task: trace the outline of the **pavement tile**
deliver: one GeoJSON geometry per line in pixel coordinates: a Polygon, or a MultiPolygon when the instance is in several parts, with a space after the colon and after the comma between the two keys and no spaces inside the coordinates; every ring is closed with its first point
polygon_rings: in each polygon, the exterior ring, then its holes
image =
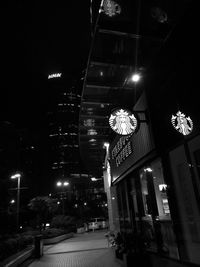
{"type": "Polygon", "coordinates": [[[77,267],[122,267],[123,265],[121,261],[115,258],[113,248],[108,247],[108,243],[105,237],[105,232],[101,231],[103,232],[99,232],[80,234],[76,234],[73,238],[65,240],[57,244],[53,245],[49,245],[44,247],[44,255],[39,259],[37,259],[28,266],[31,267],[77,267]]]}

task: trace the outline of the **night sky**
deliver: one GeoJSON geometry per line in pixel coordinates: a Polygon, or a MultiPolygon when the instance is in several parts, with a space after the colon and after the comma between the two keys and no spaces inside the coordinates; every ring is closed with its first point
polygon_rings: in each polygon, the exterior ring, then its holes
{"type": "Polygon", "coordinates": [[[48,98],[48,88],[45,88],[46,80],[49,73],[56,72],[63,72],[68,79],[66,86],[73,84],[74,80],[79,77],[81,72],[86,66],[90,42],[90,0],[82,1],[70,1],[67,5],[57,2],[53,5],[37,6],[39,5],[28,5],[21,2],[5,7],[1,11],[1,64],[2,68],[1,73],[0,119],[9,121],[18,126],[27,127],[31,126],[37,127],[37,123],[41,124],[41,114],[45,109],[45,104],[48,98]]]}
{"type": "MultiPolygon", "coordinates": [[[[1,86],[0,109],[0,122],[8,122],[17,130],[25,129],[35,136],[35,143],[38,149],[40,160],[39,166],[35,166],[38,170],[34,170],[37,174],[34,179],[35,189],[39,183],[41,193],[42,187],[47,185],[48,175],[46,172],[47,154],[45,139],[47,139],[46,116],[48,101],[48,93],[47,78],[49,73],[62,72],[65,77],[66,89],[71,87],[81,77],[81,73],[86,67],[90,45],[91,37],[90,4],[89,0],[80,0],[67,3],[59,3],[59,1],[51,5],[46,2],[43,6],[37,3],[27,4],[23,1],[17,1],[11,5],[2,7],[0,16],[1,32],[0,31],[1,39],[1,86]]],[[[26,186],[29,178],[28,175],[22,179],[26,186]]]]}

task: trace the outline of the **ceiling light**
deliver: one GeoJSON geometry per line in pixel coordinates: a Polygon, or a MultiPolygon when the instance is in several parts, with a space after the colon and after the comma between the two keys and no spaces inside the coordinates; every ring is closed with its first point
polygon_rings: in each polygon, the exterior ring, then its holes
{"type": "Polygon", "coordinates": [[[140,80],[141,76],[138,74],[136,73],[132,75],[131,80],[134,82],[138,82],[140,80]]]}

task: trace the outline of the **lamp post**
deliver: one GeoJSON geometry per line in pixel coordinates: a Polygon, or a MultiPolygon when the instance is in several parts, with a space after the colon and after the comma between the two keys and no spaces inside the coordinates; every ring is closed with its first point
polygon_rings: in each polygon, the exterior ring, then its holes
{"type": "MultiPolygon", "coordinates": [[[[69,182],[65,181],[58,181],[56,184],[56,186],[62,189],[63,188],[67,188],[65,187],[69,186],[69,182]]],[[[61,191],[60,193],[62,201],[62,210],[63,208],[62,212],[63,210],[63,216],[65,211],[64,202],[64,194],[63,193],[65,192],[61,191]]]]}
{"type": "Polygon", "coordinates": [[[18,180],[17,191],[17,231],[19,228],[19,217],[20,201],[20,182],[21,174],[19,173],[17,173],[13,175],[12,174],[11,179],[16,179],[18,180]]]}

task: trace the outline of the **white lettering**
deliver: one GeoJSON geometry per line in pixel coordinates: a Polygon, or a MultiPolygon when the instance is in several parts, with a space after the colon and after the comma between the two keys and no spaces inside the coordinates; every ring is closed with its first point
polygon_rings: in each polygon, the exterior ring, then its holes
{"type": "Polygon", "coordinates": [[[48,79],[56,78],[60,78],[62,74],[63,73],[54,73],[56,74],[52,74],[48,75],[48,79]]]}

